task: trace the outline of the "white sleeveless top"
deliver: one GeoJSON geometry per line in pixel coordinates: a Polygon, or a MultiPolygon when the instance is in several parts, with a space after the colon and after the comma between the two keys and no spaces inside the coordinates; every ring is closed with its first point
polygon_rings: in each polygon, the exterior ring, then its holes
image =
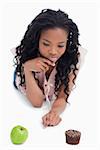
{"type": "MultiPolygon", "coordinates": [[[[53,97],[55,97],[54,94],[55,84],[55,80],[56,68],[55,66],[51,73],[49,77],[48,82],[47,80],[44,72],[35,73],[35,77],[39,80],[40,85],[42,85],[42,87],[43,87],[46,100],[48,101],[52,100],[53,97]]],[[[77,65],[77,66],[79,69],[83,66],[86,53],[87,53],[87,50],[83,48],[80,46],[79,45],[79,50],[78,48],[80,55],[79,61],[77,65]]],[[[16,76],[16,85],[19,91],[21,91],[25,96],[26,94],[26,88],[25,86],[21,86],[19,85],[20,81],[20,77],[16,76]]],[[[16,55],[16,54],[15,50],[17,49],[13,49],[11,50],[14,55],[16,55]]]]}

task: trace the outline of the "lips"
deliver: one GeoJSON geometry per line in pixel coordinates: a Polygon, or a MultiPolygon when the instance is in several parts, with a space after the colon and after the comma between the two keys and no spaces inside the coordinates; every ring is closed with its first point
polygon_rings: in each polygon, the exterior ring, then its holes
{"type": "Polygon", "coordinates": [[[49,59],[54,62],[56,62],[58,58],[56,57],[50,57],[49,59]]]}

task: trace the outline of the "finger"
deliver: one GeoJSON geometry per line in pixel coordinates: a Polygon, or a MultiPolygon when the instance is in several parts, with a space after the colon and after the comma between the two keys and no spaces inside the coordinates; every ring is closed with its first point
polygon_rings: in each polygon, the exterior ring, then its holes
{"type": "Polygon", "coordinates": [[[43,62],[47,63],[48,65],[55,66],[55,65],[56,64],[51,61],[47,59],[43,58],[43,60],[42,58],[43,62]]]}
{"type": "MultiPolygon", "coordinates": [[[[45,67],[42,66],[40,62],[36,63],[36,66],[35,67],[37,71],[42,72],[40,71],[45,71],[45,67]]],[[[33,72],[35,70],[34,68],[33,72]]]]}
{"type": "Polygon", "coordinates": [[[43,118],[42,116],[43,124],[44,126],[48,126],[49,122],[49,114],[46,114],[43,118]]]}
{"type": "Polygon", "coordinates": [[[41,61],[40,63],[45,69],[45,71],[49,70],[49,66],[45,63],[41,61]]]}
{"type": "Polygon", "coordinates": [[[54,125],[56,118],[55,117],[51,115],[49,119],[49,126],[50,126],[54,125]]]}
{"type": "Polygon", "coordinates": [[[43,122],[44,127],[47,127],[47,124],[45,119],[43,122]]]}
{"type": "Polygon", "coordinates": [[[54,126],[55,124],[55,126],[59,124],[60,123],[62,119],[60,118],[58,118],[55,122],[54,126]]]}
{"type": "Polygon", "coordinates": [[[41,71],[45,72],[46,71],[45,67],[41,65],[40,68],[41,71]]]}
{"type": "Polygon", "coordinates": [[[50,121],[50,126],[54,126],[56,122],[57,119],[55,117],[54,119],[50,121]]]}
{"type": "Polygon", "coordinates": [[[46,117],[46,122],[45,123],[47,127],[50,123],[50,114],[48,113],[46,117]]]}
{"type": "Polygon", "coordinates": [[[55,117],[55,115],[54,114],[50,114],[49,119],[51,123],[54,119],[55,117]]]}
{"type": "Polygon", "coordinates": [[[47,120],[46,122],[46,126],[50,126],[50,120],[47,120]]]}
{"type": "Polygon", "coordinates": [[[50,125],[50,122],[47,118],[43,125],[46,127],[50,125]]]}
{"type": "Polygon", "coordinates": [[[58,117],[58,115],[54,112],[51,111],[49,112],[50,116],[49,114],[50,121],[51,121],[58,117]]]}
{"type": "Polygon", "coordinates": [[[56,118],[52,121],[51,125],[55,126],[59,124],[61,122],[61,118],[56,118]]]}
{"type": "Polygon", "coordinates": [[[46,115],[42,117],[42,121],[44,126],[46,126],[46,119],[47,121],[46,115]]]}

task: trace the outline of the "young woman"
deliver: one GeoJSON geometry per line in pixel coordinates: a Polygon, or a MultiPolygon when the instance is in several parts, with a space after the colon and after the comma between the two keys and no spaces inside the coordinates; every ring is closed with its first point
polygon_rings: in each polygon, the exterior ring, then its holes
{"type": "Polygon", "coordinates": [[[25,94],[28,99],[34,107],[41,107],[44,101],[46,100],[50,101],[54,100],[50,111],[42,117],[44,127],[45,126],[54,126],[58,124],[61,120],[60,114],[63,112],[66,107],[68,100],[69,95],[72,89],[79,70],[84,49],[80,46],[79,41],[79,33],[77,25],[73,21],[73,20],[69,18],[67,14],[60,10],[57,11],[49,9],[45,9],[47,10],[42,10],[40,14],[30,23],[24,36],[19,46],[15,50],[15,65],[16,67],[14,75],[14,86],[23,93],[25,94]]]}

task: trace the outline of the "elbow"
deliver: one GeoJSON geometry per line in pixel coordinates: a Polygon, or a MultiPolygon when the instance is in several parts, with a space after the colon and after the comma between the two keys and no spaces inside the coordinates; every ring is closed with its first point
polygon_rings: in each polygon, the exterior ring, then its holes
{"type": "Polygon", "coordinates": [[[35,97],[28,95],[27,96],[28,100],[30,101],[33,107],[41,108],[43,104],[44,99],[39,97],[33,96],[35,97]]]}
{"type": "Polygon", "coordinates": [[[42,107],[43,103],[42,101],[42,103],[40,102],[32,103],[34,102],[31,103],[33,107],[40,108],[42,107]]]}

